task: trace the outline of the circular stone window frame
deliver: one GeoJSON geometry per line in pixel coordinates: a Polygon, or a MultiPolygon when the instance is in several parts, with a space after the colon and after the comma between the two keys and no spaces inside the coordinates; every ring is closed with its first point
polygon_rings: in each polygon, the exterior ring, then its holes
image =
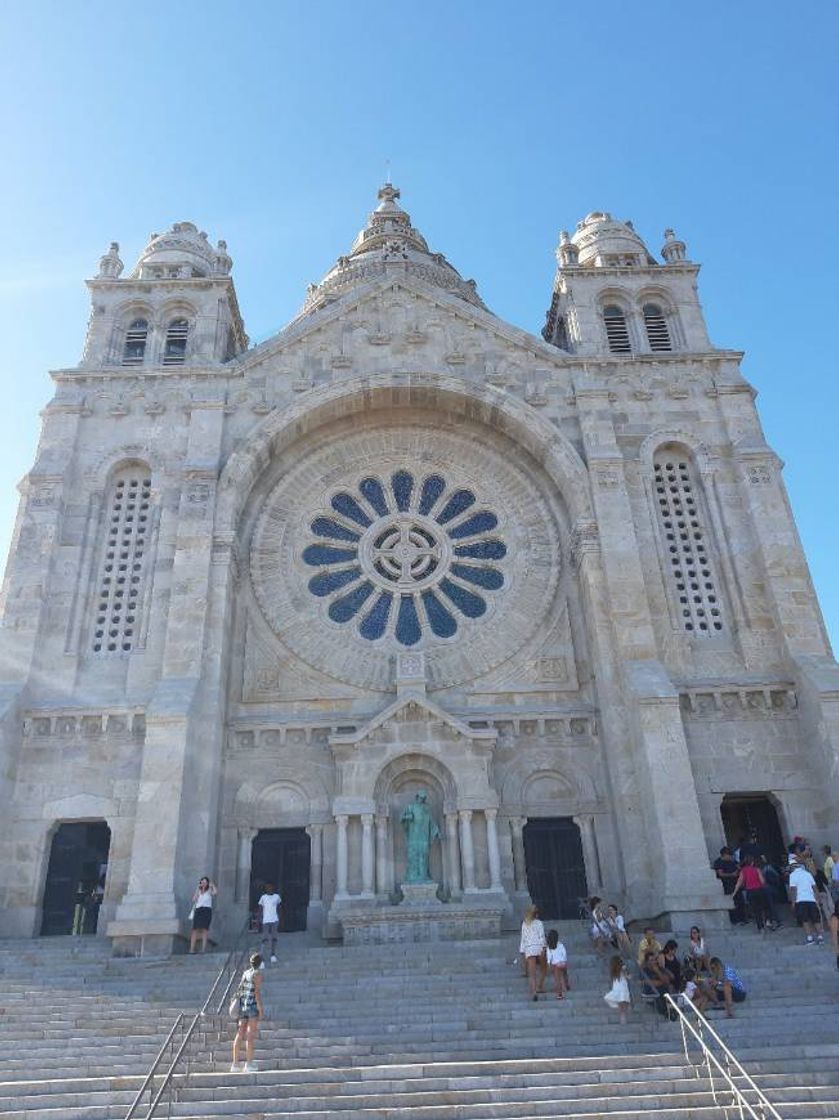
{"type": "Polygon", "coordinates": [[[294,655],[317,672],[352,686],[386,692],[393,688],[394,653],[409,650],[424,651],[430,688],[459,686],[493,671],[524,648],[532,647],[545,616],[545,603],[553,601],[562,576],[563,519],[550,484],[522,448],[522,463],[515,462],[505,436],[497,444],[480,424],[466,428],[441,425],[428,413],[406,422],[373,415],[360,424],[341,421],[306,437],[307,445],[295,459],[286,455],[265,478],[247,538],[251,590],[268,630],[294,655]],[[323,599],[315,599],[306,585],[316,569],[304,563],[301,553],[313,540],[309,525],[316,516],[336,517],[331,498],[341,492],[357,493],[360,482],[371,475],[383,480],[399,469],[410,469],[416,476],[442,473],[449,491],[468,486],[476,495],[475,509],[490,509],[498,520],[491,534],[501,537],[507,549],[502,590],[485,596],[487,611],[477,620],[457,615],[458,629],[450,638],[423,633],[422,641],[407,648],[393,638],[393,617],[383,637],[372,640],[357,636],[354,626],[328,619],[323,599]]]}

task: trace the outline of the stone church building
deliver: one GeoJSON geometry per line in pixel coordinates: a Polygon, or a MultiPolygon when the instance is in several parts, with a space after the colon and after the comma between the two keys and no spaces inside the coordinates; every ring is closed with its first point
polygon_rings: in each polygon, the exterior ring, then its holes
{"type": "Polygon", "coordinates": [[[822,843],[839,820],[839,680],[775,454],[766,444],[739,353],[710,343],[697,292],[698,267],[670,229],[657,261],[630,224],[595,211],[560,239],[556,277],[542,339],[499,320],[442,254],[431,251],[388,183],[353,246],[307,294],[301,314],[269,341],[250,348],[236,297],[227,247],[184,221],[154,235],[128,275],[113,243],[89,284],[92,306],[82,362],[56,372],[35,463],[25,480],[3,591],[0,667],[0,934],[99,932],[125,954],[182,946],[194,884],[205,872],[219,883],[213,931],[235,933],[269,880],[280,886],[283,926],[350,941],[472,935],[514,926],[531,896],[547,918],[576,917],[579,896],[594,892],[660,924],[722,921],[726,903],[709,865],[722,844],[754,826],[773,855],[797,832],[822,843]],[[419,902],[403,899],[404,809],[422,789],[440,833],[429,851],[433,885],[419,902]]]}

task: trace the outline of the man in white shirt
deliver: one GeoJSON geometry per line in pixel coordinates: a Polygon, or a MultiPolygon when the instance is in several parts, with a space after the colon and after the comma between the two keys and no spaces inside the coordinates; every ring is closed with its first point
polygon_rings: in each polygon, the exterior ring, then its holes
{"type": "Polygon", "coordinates": [[[821,915],[816,896],[816,884],[814,878],[802,861],[805,855],[801,851],[798,855],[798,861],[794,864],[789,877],[789,892],[796,919],[800,922],[806,933],[806,943],[810,945],[815,943],[822,944],[824,939],[821,915]]]}
{"type": "Polygon", "coordinates": [[[262,937],[263,948],[267,944],[270,937],[270,947],[271,951],[270,962],[277,963],[276,949],[279,919],[279,908],[281,901],[281,897],[275,890],[274,883],[267,883],[264,892],[258,900],[258,905],[261,911],[262,937]]]}

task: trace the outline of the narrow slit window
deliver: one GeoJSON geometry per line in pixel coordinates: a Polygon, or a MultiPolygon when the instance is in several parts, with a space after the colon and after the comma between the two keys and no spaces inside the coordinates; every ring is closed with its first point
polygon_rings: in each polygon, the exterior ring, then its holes
{"type": "Polygon", "coordinates": [[[611,305],[604,308],[603,314],[609,351],[613,353],[631,353],[631,347],[627,323],[624,313],[617,305],[611,305]]]}
{"type": "Polygon", "coordinates": [[[680,628],[689,634],[699,637],[721,634],[725,628],[721,596],[700,500],[700,488],[692,464],[683,451],[676,449],[667,449],[654,456],[654,496],[662,538],[666,570],[665,579],[669,580],[675,601],[680,628]]]}
{"type": "Polygon", "coordinates": [[[151,502],[151,479],[146,467],[139,465],[121,470],[111,484],[105,508],[104,539],[97,578],[91,646],[95,654],[125,654],[136,650],[147,562],[143,559],[147,553],[151,502]]]}
{"type": "Polygon", "coordinates": [[[131,322],[127,329],[123,348],[122,365],[127,366],[141,365],[144,361],[148,335],[148,321],[143,318],[137,318],[131,322]]]}
{"type": "Polygon", "coordinates": [[[649,302],[643,306],[643,315],[649,346],[652,351],[672,351],[672,345],[667,320],[660,306],[649,302]]]}
{"type": "Polygon", "coordinates": [[[163,362],[165,366],[185,363],[189,325],[187,319],[179,318],[171,321],[168,327],[165,340],[163,362]]]}

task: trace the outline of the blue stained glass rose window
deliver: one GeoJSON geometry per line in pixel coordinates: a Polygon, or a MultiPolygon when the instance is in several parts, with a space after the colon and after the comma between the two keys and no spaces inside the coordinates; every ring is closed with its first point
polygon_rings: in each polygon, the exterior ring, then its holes
{"type": "Polygon", "coordinates": [[[310,593],[327,601],[327,614],[333,622],[353,625],[361,638],[373,642],[389,636],[406,648],[419,644],[426,632],[440,640],[454,637],[462,620],[481,618],[488,610],[487,594],[502,590],[506,578],[498,563],[506,558],[507,548],[499,533],[496,513],[482,505],[473,489],[451,486],[440,474],[417,474],[403,467],[386,477],[366,476],[351,493],[348,488],[331,495],[330,512],[313,517],[309,527],[312,539],[303,552],[304,563],[319,570],[307,581],[310,593]]]}

